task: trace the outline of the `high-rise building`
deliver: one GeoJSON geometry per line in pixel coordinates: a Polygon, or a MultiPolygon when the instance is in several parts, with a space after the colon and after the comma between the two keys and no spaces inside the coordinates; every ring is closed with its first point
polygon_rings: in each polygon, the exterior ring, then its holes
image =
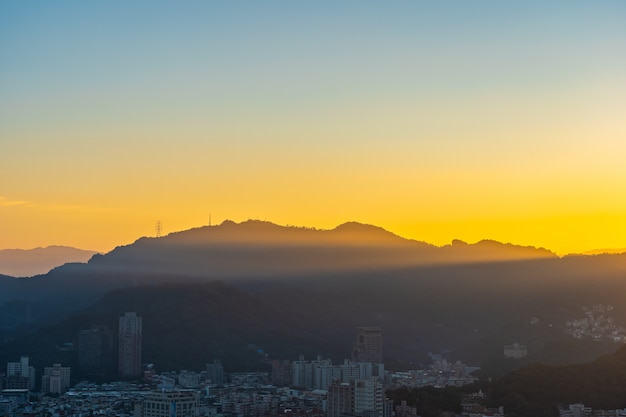
{"type": "Polygon", "coordinates": [[[147,396],[141,404],[135,404],[135,417],[195,417],[197,414],[197,396],[195,392],[191,391],[164,391],[160,392],[155,392],[147,396]]]}
{"type": "Polygon", "coordinates": [[[295,387],[305,389],[311,389],[313,386],[313,364],[310,362],[304,360],[304,356],[300,355],[297,361],[292,362],[292,385],[295,387]]]}
{"type": "Polygon", "coordinates": [[[103,378],[113,372],[114,359],[113,354],[114,350],[113,338],[109,327],[105,326],[95,326],[90,329],[80,331],[79,336],[78,354],[79,358],[79,374],[84,377],[95,378],[103,378]]]}
{"type": "Polygon", "coordinates": [[[218,385],[222,385],[224,378],[224,370],[220,360],[215,359],[212,364],[206,364],[207,375],[207,379],[211,381],[211,383],[218,385]]]}
{"type": "MultiPolygon", "coordinates": [[[[327,400],[327,417],[357,416],[360,417],[387,417],[392,414],[385,415],[385,399],[382,385],[377,378],[368,378],[362,379],[353,379],[350,383],[341,382],[337,381],[328,387],[327,400]]],[[[387,410],[392,403],[387,403],[387,410]]]]}
{"type": "Polygon", "coordinates": [[[291,362],[288,360],[279,360],[277,359],[272,361],[272,384],[278,386],[290,386],[292,381],[291,368],[291,362]]]}
{"type": "Polygon", "coordinates": [[[118,373],[120,377],[138,377],[141,375],[142,341],[142,318],[138,316],[135,312],[126,312],[125,315],[119,318],[118,351],[118,373]]]}
{"type": "Polygon", "coordinates": [[[29,356],[21,356],[20,362],[11,362],[7,363],[6,382],[6,388],[13,389],[28,389],[33,390],[35,387],[35,368],[29,365],[29,356]]]}
{"type": "Polygon", "coordinates": [[[382,333],[380,327],[357,327],[357,336],[353,345],[352,356],[352,360],[356,362],[382,363],[382,333]]]}
{"type": "Polygon", "coordinates": [[[378,379],[379,378],[368,378],[366,379],[357,379],[352,382],[353,404],[353,412],[355,416],[364,417],[383,417],[383,409],[384,395],[382,385],[378,379]]]}
{"type": "Polygon", "coordinates": [[[328,387],[327,396],[327,417],[339,417],[352,415],[353,404],[352,403],[352,385],[349,383],[342,383],[336,382],[328,387]]]}
{"type": "Polygon", "coordinates": [[[54,364],[53,367],[44,367],[44,374],[42,377],[42,392],[47,393],[52,393],[63,394],[70,388],[70,367],[63,367],[59,364],[54,364]]]}

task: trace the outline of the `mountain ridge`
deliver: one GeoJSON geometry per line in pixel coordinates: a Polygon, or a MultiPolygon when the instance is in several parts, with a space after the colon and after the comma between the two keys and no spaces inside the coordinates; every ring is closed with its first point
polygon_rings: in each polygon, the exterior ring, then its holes
{"type": "Polygon", "coordinates": [[[44,274],[55,268],[67,263],[86,262],[94,255],[99,252],[61,245],[52,245],[45,247],[39,247],[31,249],[4,249],[0,250],[0,274],[16,277],[31,277],[37,275],[44,274]]]}

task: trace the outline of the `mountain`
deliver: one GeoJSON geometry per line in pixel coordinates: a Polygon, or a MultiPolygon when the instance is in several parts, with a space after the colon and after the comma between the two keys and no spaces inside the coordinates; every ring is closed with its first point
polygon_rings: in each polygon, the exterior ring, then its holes
{"type": "MultiPolygon", "coordinates": [[[[347,223],[330,230],[278,226],[269,222],[251,221],[236,223],[227,221],[218,226],[202,227],[157,238],[141,238],[131,245],[120,247],[105,255],[94,255],[87,264],[66,264],[45,274],[26,279],[0,279],[0,334],[22,334],[53,325],[90,306],[111,291],[136,291],[138,303],[150,302],[151,296],[138,288],[166,285],[197,285],[217,280],[246,294],[277,312],[273,317],[258,323],[260,330],[276,325],[283,329],[297,328],[290,320],[295,317],[302,331],[312,336],[308,339],[286,338],[284,352],[302,351],[307,345],[315,346],[314,340],[333,341],[318,353],[336,355],[351,345],[355,326],[374,325],[384,328],[386,360],[399,369],[428,359],[428,352],[448,352],[457,359],[476,364],[489,364],[490,375],[501,373],[504,365],[489,358],[502,358],[503,345],[517,342],[529,345],[528,359],[560,364],[592,359],[615,348],[613,343],[577,341],[564,332],[565,322],[583,315],[582,307],[601,303],[613,305],[616,324],[626,325],[626,311],[621,296],[626,290],[626,255],[573,256],[560,258],[546,250],[488,241],[469,244],[458,241],[442,247],[403,238],[375,226],[347,223]]],[[[239,311],[235,301],[229,305],[224,298],[223,310],[239,311]]],[[[212,316],[202,316],[193,326],[202,327],[212,316]]],[[[278,355],[280,351],[277,346],[271,354],[278,355]]]]}
{"type": "Polygon", "coordinates": [[[173,234],[160,238],[142,238],[131,245],[117,248],[104,256],[95,257],[89,262],[93,268],[110,272],[120,270],[141,273],[149,272],[168,273],[191,276],[209,276],[213,278],[238,277],[272,277],[336,271],[369,270],[375,268],[394,268],[421,265],[512,260],[557,257],[545,249],[529,248],[489,241],[484,241],[474,245],[452,245],[441,248],[422,242],[405,239],[378,227],[351,222],[339,226],[332,230],[321,230],[293,227],[285,227],[262,221],[249,221],[238,224],[227,221],[218,226],[199,228],[173,234]]]}
{"type": "Polygon", "coordinates": [[[66,263],[83,262],[87,262],[97,252],[85,250],[64,246],[49,246],[45,248],[36,248],[28,250],[20,249],[8,249],[0,250],[0,274],[16,277],[30,277],[35,275],[44,274],[54,268],[62,265],[66,263]]]}
{"type": "Polygon", "coordinates": [[[351,222],[330,230],[278,226],[269,222],[251,221],[240,223],[226,221],[218,226],[197,228],[158,238],[142,238],[130,245],[119,247],[104,255],[94,255],[87,264],[67,264],[52,270],[46,274],[17,282],[0,282],[0,313],[3,302],[19,299],[38,304],[36,308],[46,317],[62,314],[73,308],[87,305],[109,290],[135,285],[147,285],[160,282],[209,280],[250,281],[292,280],[337,273],[363,272],[434,265],[543,258],[558,259],[553,253],[540,249],[528,248],[494,242],[481,242],[475,245],[455,244],[441,248],[421,242],[402,238],[378,227],[351,222]],[[48,302],[58,305],[46,307],[48,302]]]}
{"type": "MultiPolygon", "coordinates": [[[[105,326],[116,331],[118,318],[128,311],[136,311],[143,320],[143,361],[156,364],[160,370],[201,369],[214,358],[220,358],[229,371],[258,369],[263,366],[264,356],[259,354],[258,349],[267,349],[279,357],[296,357],[301,352],[310,357],[318,352],[315,348],[326,345],[324,341],[317,338],[306,330],[306,325],[298,315],[285,316],[280,308],[267,303],[254,295],[218,281],[204,283],[186,284],[168,284],[120,289],[108,293],[91,306],[54,325],[46,326],[5,343],[0,354],[0,362],[27,353],[37,365],[63,360],[67,363],[77,364],[77,351],[68,352],[56,348],[69,341],[77,347],[79,331],[94,326],[105,326]]],[[[351,346],[347,345],[344,350],[349,353],[351,346]]]]}
{"type": "Polygon", "coordinates": [[[626,253],[626,248],[621,248],[623,249],[598,249],[585,252],[584,251],[584,255],[594,255],[615,254],[621,254],[626,253]]]}
{"type": "Polygon", "coordinates": [[[515,371],[500,379],[491,388],[493,402],[504,406],[507,411],[507,415],[516,416],[558,416],[557,405],[564,404],[583,403],[587,406],[596,409],[622,409],[626,407],[626,346],[622,346],[615,353],[603,356],[591,362],[566,366],[551,366],[536,364],[515,371]]]}

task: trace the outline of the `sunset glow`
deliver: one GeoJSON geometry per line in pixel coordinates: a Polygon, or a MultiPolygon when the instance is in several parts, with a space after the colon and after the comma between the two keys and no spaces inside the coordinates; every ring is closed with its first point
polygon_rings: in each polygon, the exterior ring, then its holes
{"type": "Polygon", "coordinates": [[[331,228],[350,220],[374,224],[406,237],[444,246],[454,238],[472,242],[489,239],[548,248],[560,254],[626,246],[626,3],[621,1],[504,3],[495,1],[410,3],[335,2],[192,2],[160,4],[149,2],[57,2],[44,3],[5,2],[0,5],[0,249],[61,245],[104,251],[153,233],[159,219],[166,233],[228,220],[265,219],[279,224],[331,228]]]}

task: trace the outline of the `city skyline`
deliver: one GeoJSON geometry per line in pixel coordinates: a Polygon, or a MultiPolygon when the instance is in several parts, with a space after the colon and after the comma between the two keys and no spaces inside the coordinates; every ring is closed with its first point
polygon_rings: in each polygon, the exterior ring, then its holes
{"type": "Polygon", "coordinates": [[[404,237],[441,245],[459,239],[470,242],[488,239],[547,248],[561,255],[605,248],[626,249],[626,198],[620,191],[625,183],[626,117],[626,5],[622,2],[527,2],[513,5],[496,2],[379,4],[372,2],[293,4],[274,2],[240,4],[189,2],[184,5],[141,2],[94,4],[63,1],[33,6],[12,1],[0,5],[0,154],[0,249],[64,245],[104,252],[154,233],[154,226],[160,219],[165,234],[229,219],[238,222],[251,218],[328,230],[349,220],[377,225],[404,237]]]}

